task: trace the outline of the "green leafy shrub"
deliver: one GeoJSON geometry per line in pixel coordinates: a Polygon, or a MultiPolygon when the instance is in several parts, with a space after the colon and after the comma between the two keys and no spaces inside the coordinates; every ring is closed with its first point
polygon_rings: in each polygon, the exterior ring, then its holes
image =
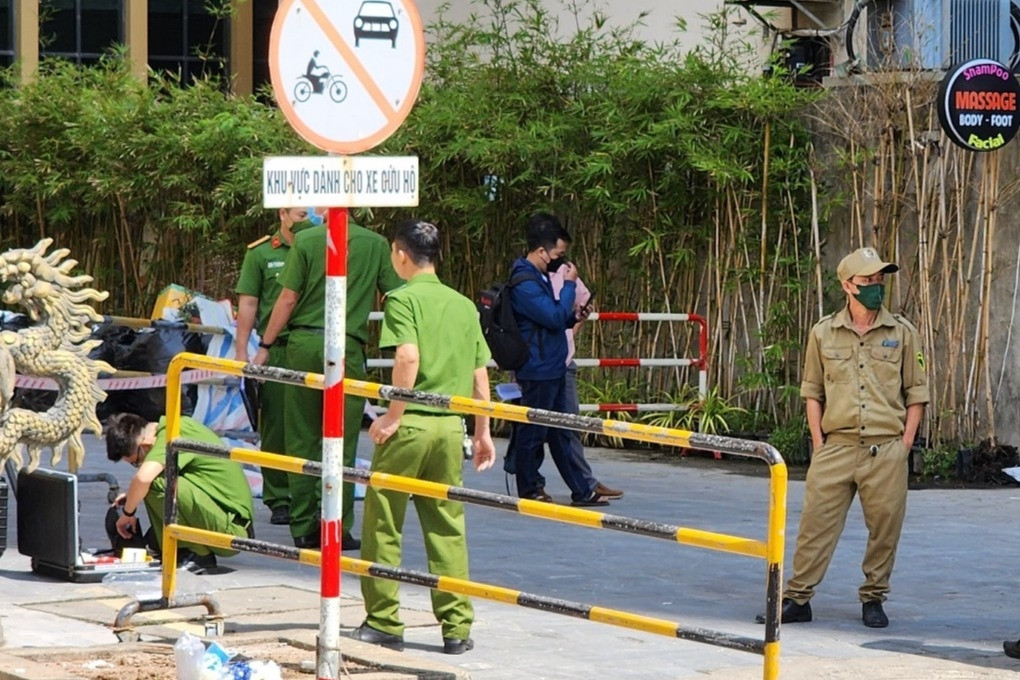
{"type": "Polygon", "coordinates": [[[805,417],[791,419],[773,429],[769,436],[769,443],[779,451],[788,465],[804,465],[808,463],[809,445],[809,439],[810,435],[805,417]]]}
{"type": "Polygon", "coordinates": [[[198,80],[184,88],[172,77],[154,74],[148,84],[133,77],[122,60],[111,55],[95,67],[80,67],[58,60],[44,61],[38,78],[29,84],[12,87],[13,70],[4,72],[5,85],[0,92],[0,201],[0,248],[31,246],[42,234],[55,238],[58,247],[68,247],[99,287],[112,292],[106,312],[146,316],[157,294],[168,284],[177,283],[219,298],[232,292],[245,244],[275,225],[275,215],[261,208],[261,157],[272,154],[309,153],[310,148],[296,137],[277,110],[248,98],[227,96],[216,79],[198,80]]]}

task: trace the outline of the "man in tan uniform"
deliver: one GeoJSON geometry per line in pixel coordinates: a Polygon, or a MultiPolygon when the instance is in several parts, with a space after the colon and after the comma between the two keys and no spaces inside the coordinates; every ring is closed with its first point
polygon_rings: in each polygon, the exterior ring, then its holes
{"type": "Polygon", "coordinates": [[[848,301],[844,309],[821,319],[810,331],[801,388],[814,449],[808,473],[792,575],[785,590],[782,611],[782,623],[807,622],[813,619],[809,600],[827,570],[855,493],[859,496],[869,536],[862,566],[865,579],[859,590],[864,626],[879,628],[889,625],[883,610],[906,507],[908,472],[907,459],[929,398],[929,388],[918,333],[912,324],[884,308],[884,275],[898,271],[898,265],[884,262],[873,248],[859,248],[841,260],[836,271],[848,301]]]}

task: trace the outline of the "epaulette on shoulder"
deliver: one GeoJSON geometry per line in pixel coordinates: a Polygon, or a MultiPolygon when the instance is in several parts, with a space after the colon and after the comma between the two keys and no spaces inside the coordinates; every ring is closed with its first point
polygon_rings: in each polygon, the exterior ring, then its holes
{"type": "Polygon", "coordinates": [[[401,291],[407,287],[407,284],[405,283],[383,294],[382,298],[382,302],[385,303],[389,296],[400,291],[401,291]]]}
{"type": "Polygon", "coordinates": [[[271,238],[270,235],[266,235],[248,244],[246,248],[250,249],[254,248],[267,241],[271,238]]]}
{"type": "Polygon", "coordinates": [[[892,315],[895,320],[909,329],[915,333],[919,332],[918,331],[915,325],[911,322],[899,314],[894,313],[892,315]]]}

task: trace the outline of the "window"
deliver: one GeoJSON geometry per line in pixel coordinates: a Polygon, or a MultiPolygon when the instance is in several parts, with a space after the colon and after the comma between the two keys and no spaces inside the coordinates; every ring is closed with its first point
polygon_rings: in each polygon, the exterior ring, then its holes
{"type": "Polygon", "coordinates": [[[264,0],[253,5],[253,89],[256,93],[261,87],[269,85],[271,81],[268,56],[271,30],[279,4],[274,0],[264,0]]]}
{"type": "Polygon", "coordinates": [[[0,0],[0,67],[10,66],[13,62],[14,58],[14,40],[13,29],[14,25],[13,14],[13,0],[0,0]]]}
{"type": "MultiPolygon", "coordinates": [[[[96,63],[102,54],[115,45],[123,42],[122,0],[43,0],[40,5],[41,22],[40,29],[40,56],[65,58],[79,64],[96,63]]],[[[13,0],[0,0],[8,8],[13,4],[13,0]]],[[[13,17],[8,10],[6,16],[8,21],[13,17]]],[[[11,29],[7,26],[6,33],[11,35],[11,29]]],[[[0,27],[4,20],[0,18],[0,27]]],[[[0,9],[1,16],[5,9],[0,9]]]]}
{"type": "Polygon", "coordinates": [[[226,19],[210,13],[206,8],[206,0],[150,0],[148,20],[149,64],[152,69],[180,74],[182,83],[187,83],[197,78],[208,75],[227,76],[226,19]]]}

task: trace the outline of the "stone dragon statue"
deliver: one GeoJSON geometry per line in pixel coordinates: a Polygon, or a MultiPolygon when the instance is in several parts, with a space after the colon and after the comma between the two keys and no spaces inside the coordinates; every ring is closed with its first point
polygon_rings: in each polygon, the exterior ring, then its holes
{"type": "Polygon", "coordinates": [[[78,261],[66,258],[70,250],[58,249],[45,255],[53,239],[42,239],[34,248],[10,250],[0,254],[0,299],[5,305],[19,305],[36,325],[20,331],[0,331],[0,466],[11,458],[19,468],[26,466],[21,450],[28,449],[28,467],[33,468],[39,464],[43,449],[49,447],[52,452],[52,466],[60,462],[64,449],[68,450],[71,470],[79,468],[84,458],[83,431],[87,429],[100,436],[101,425],[96,414],[96,405],[106,399],[106,393],[97,386],[99,373],[114,371],[108,363],[88,358],[88,353],[102,341],[90,339],[89,323],[103,320],[90,303],[105,300],[109,294],[86,286],[93,280],[91,276],[70,274],[78,261]],[[16,373],[53,379],[59,387],[55,404],[43,413],[12,406],[16,373]]]}

